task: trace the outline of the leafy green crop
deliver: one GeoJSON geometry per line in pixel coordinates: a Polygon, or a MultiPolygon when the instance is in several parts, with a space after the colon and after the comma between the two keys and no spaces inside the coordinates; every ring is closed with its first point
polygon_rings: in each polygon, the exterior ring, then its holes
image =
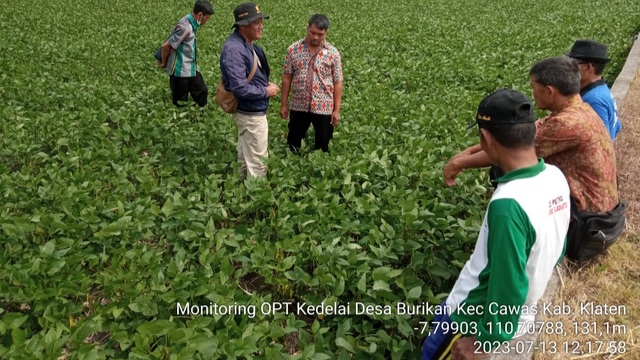
{"type": "MultiPolygon", "coordinates": [[[[327,39],[342,51],[345,74],[343,120],[333,139],[330,156],[303,148],[304,157],[290,155],[285,142],[286,124],[277,115],[278,106],[271,107],[269,177],[243,183],[236,174],[236,129],[229,116],[212,104],[203,111],[172,107],[167,76],[154,65],[153,53],[177,20],[194,6],[188,1],[76,1],[32,2],[13,0],[0,9],[0,32],[5,36],[0,57],[0,219],[0,359],[107,359],[388,359],[417,358],[423,338],[420,322],[432,319],[429,315],[355,314],[357,307],[439,304],[470,254],[487,199],[486,176],[481,171],[462,174],[456,189],[443,186],[442,165],[454,153],[478,139],[464,129],[483,94],[507,86],[530,93],[527,72],[535,61],[567,51],[576,38],[595,38],[608,44],[612,62],[606,73],[611,80],[622,65],[640,20],[640,3],[631,0],[514,2],[510,1],[302,1],[284,0],[259,4],[270,15],[261,42],[270,60],[274,82],[279,82],[285,48],[304,35],[308,16],[324,11],[332,21],[327,39]],[[199,305],[237,305],[257,309],[255,315],[179,315],[177,304],[199,305]],[[261,307],[284,303],[316,306],[322,303],[347,306],[350,315],[330,315],[261,307]]],[[[221,44],[230,31],[234,2],[215,2],[216,15],[198,33],[200,68],[212,92],[219,77],[218,61],[221,44]]]]}

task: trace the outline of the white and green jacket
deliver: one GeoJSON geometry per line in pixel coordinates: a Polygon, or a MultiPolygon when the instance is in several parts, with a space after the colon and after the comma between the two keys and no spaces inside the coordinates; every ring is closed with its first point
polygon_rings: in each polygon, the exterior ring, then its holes
{"type": "Polygon", "coordinates": [[[568,184],[562,172],[556,167],[545,163],[541,158],[537,165],[513,171],[496,180],[498,186],[490,201],[474,251],[462,270],[446,302],[447,308],[451,310],[451,320],[459,325],[462,335],[475,336],[478,341],[507,341],[524,333],[526,326],[531,326],[537,312],[537,303],[543,294],[556,264],[563,257],[570,218],[570,196],[568,184]]]}

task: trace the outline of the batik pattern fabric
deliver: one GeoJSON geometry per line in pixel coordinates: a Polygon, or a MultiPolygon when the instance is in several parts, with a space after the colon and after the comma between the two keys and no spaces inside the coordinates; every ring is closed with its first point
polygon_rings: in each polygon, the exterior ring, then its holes
{"type": "Polygon", "coordinates": [[[290,109],[295,111],[310,112],[315,114],[326,115],[332,114],[334,103],[334,85],[343,81],[343,74],[341,56],[337,49],[329,43],[325,41],[316,54],[312,54],[303,38],[288,48],[285,56],[283,73],[293,75],[292,82],[292,97],[290,105],[290,109]]]}
{"type": "Polygon", "coordinates": [[[555,165],[561,170],[567,179],[574,200],[578,211],[603,212],[612,210],[618,203],[616,164],[615,152],[611,138],[601,119],[587,103],[583,102],[580,96],[575,96],[566,102],[559,111],[537,121],[536,149],[537,155],[545,159],[546,163],[555,165]]]}

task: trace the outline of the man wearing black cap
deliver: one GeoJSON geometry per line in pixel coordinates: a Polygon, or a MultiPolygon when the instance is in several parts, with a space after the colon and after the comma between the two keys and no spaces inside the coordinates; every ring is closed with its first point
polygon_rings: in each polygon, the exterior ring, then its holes
{"type": "Polygon", "coordinates": [[[275,97],[279,91],[279,86],[269,81],[270,70],[265,52],[253,42],[262,38],[263,20],[270,17],[262,12],[255,3],[244,3],[237,6],[234,10],[234,19],[233,32],[227,39],[222,48],[220,59],[220,65],[222,76],[222,81],[227,91],[231,91],[238,100],[237,112],[233,113],[233,117],[238,129],[238,150],[239,172],[241,177],[261,177],[266,175],[267,169],[261,158],[268,158],[268,125],[266,115],[270,98],[275,97]]]}
{"type": "Polygon", "coordinates": [[[616,103],[602,75],[604,70],[605,66],[610,60],[607,56],[607,46],[601,43],[593,40],[577,40],[573,45],[570,52],[565,55],[575,59],[579,62],[581,78],[580,85],[581,88],[580,93],[584,101],[588,103],[593,108],[603,121],[613,141],[621,129],[621,124],[618,115],[616,103]]]}
{"type": "Polygon", "coordinates": [[[490,162],[502,168],[506,174],[496,180],[497,187],[489,203],[473,254],[462,270],[452,290],[436,315],[433,330],[424,342],[422,360],[443,359],[451,355],[451,359],[484,359],[482,352],[494,351],[495,345],[523,335],[534,325],[537,303],[544,292],[554,267],[563,255],[566,234],[570,220],[569,187],[563,174],[558,168],[537,157],[535,149],[536,128],[533,107],[525,95],[514,90],[501,90],[484,98],[478,108],[474,125],[478,124],[481,148],[490,162]]]}

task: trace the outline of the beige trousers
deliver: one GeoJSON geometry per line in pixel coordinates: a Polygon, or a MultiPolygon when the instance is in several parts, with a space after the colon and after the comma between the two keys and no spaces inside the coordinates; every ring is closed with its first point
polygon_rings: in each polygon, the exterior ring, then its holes
{"type": "Polygon", "coordinates": [[[266,175],[267,171],[267,166],[262,162],[261,158],[268,158],[268,125],[266,115],[250,115],[236,112],[232,115],[238,129],[238,141],[237,150],[238,154],[237,159],[240,164],[239,173],[241,177],[261,177],[266,175]]]}

